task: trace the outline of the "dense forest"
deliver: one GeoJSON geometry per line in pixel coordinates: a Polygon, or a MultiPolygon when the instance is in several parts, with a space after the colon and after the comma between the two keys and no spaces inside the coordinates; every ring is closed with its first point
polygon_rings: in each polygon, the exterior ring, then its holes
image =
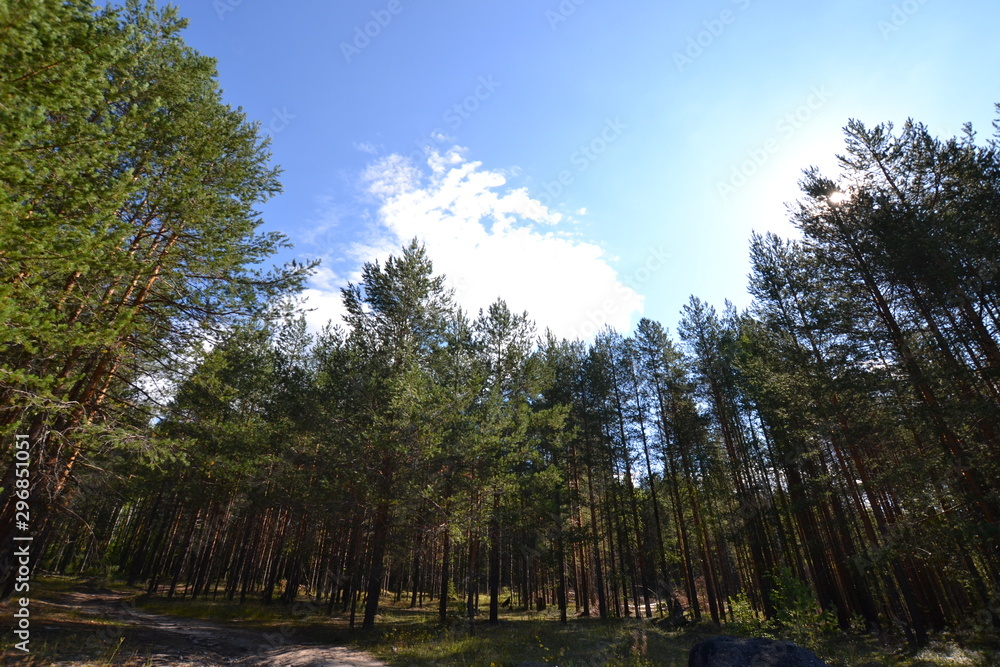
{"type": "Polygon", "coordinates": [[[469,624],[496,623],[501,607],[557,607],[564,622],[572,615],[724,621],[752,610],[769,619],[800,613],[847,630],[897,629],[916,645],[940,630],[1000,623],[1000,134],[937,139],[919,122],[871,127],[851,121],[836,179],[808,169],[790,214],[801,236],[793,241],[766,234],[750,239],[752,307],[716,309],[693,296],[674,329],[644,318],[631,334],[604,329],[592,341],[561,341],[500,301],[477,313],[463,312],[417,239],[385,262],[365,264],[361,280],[344,289],[345,322],[311,333],[294,301],[312,266],[259,269],[288,240],[263,232],[255,206],[281,189],[256,125],[221,101],[212,61],[184,46],[176,14],[134,2],[119,10],[47,0],[0,12],[0,336],[0,431],[3,471],[0,546],[6,596],[14,586],[15,435],[27,434],[31,453],[31,514],[35,572],[107,572],[163,596],[292,602],[309,599],[370,628],[385,601],[436,608],[445,623],[460,605],[469,624]]]}

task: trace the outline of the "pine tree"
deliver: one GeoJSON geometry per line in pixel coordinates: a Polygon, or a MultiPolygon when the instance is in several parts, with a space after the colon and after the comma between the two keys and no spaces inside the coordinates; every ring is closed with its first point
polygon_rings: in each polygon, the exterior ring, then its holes
{"type": "MultiPolygon", "coordinates": [[[[185,24],[174,11],[132,1],[122,9],[95,10],[90,4],[45,2],[29,8],[13,6],[0,46],[6,64],[0,87],[4,110],[0,114],[3,228],[0,232],[0,359],[0,432],[29,434],[36,466],[32,480],[34,520],[41,541],[50,508],[68,489],[76,463],[108,443],[152,443],[139,437],[149,417],[135,407],[148,401],[142,390],[145,379],[183,362],[176,353],[191,349],[198,340],[260,310],[266,301],[299,287],[309,268],[296,266],[267,273],[254,268],[286,243],[282,234],[257,234],[261,222],[253,207],[279,190],[276,170],[268,165],[266,146],[242,113],[222,104],[213,62],[185,46],[179,34],[185,24]]],[[[9,546],[14,510],[8,495],[0,511],[0,541],[9,546]]],[[[0,485],[8,488],[14,468],[9,466],[0,485]]]]}

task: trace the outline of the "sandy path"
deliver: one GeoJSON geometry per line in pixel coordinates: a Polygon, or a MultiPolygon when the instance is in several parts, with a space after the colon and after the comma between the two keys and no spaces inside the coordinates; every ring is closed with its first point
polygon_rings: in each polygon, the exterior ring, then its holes
{"type": "MultiPolygon", "coordinates": [[[[86,641],[115,645],[121,635],[127,636],[129,649],[149,658],[149,664],[159,667],[213,667],[223,665],[237,665],[243,667],[388,667],[384,663],[363,652],[343,647],[330,647],[296,641],[293,631],[261,632],[229,626],[223,623],[151,613],[134,607],[126,594],[102,589],[64,593],[50,600],[37,600],[32,603],[56,620],[63,614],[80,614],[96,621],[106,620],[106,625],[89,625],[86,641]]],[[[64,623],[54,620],[43,624],[33,634],[33,641],[49,633],[77,631],[70,621],[64,623]]],[[[80,664],[84,656],[67,655],[65,659],[53,664],[64,667],[80,664]]]]}

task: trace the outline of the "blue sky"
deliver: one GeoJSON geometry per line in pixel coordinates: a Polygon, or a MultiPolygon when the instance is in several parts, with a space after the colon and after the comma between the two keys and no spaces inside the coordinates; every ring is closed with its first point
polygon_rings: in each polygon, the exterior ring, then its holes
{"type": "Polygon", "coordinates": [[[792,235],[783,204],[795,199],[801,170],[813,164],[832,174],[849,117],[871,124],[915,118],[940,135],[954,135],[969,121],[985,140],[1000,99],[1000,9],[995,2],[958,0],[804,2],[748,0],[675,3],[574,0],[531,2],[391,0],[315,1],[183,0],[174,3],[191,22],[185,40],[217,61],[224,95],[272,134],[274,161],[282,166],[285,192],[263,207],[268,229],[281,229],[296,245],[289,258],[322,258],[322,267],[307,292],[314,326],[339,316],[339,287],[356,278],[362,262],[385,257],[414,235],[424,240],[437,268],[449,277],[461,303],[473,313],[499,296],[562,336],[588,338],[605,321],[625,331],[642,315],[674,328],[681,307],[692,293],[719,307],[725,298],[746,307],[747,246],[752,229],[792,235]]]}

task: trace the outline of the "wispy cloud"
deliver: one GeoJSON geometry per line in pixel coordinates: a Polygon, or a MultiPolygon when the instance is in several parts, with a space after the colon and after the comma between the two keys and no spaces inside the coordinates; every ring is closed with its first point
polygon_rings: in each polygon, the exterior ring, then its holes
{"type": "Polygon", "coordinates": [[[356,150],[372,155],[377,155],[378,151],[377,147],[371,142],[364,141],[362,142],[354,142],[353,146],[356,150]]]}
{"type": "MultiPolygon", "coordinates": [[[[589,338],[595,331],[595,313],[599,313],[601,321],[621,329],[628,329],[633,315],[642,311],[643,297],[624,283],[601,247],[578,237],[571,221],[530,196],[526,189],[511,187],[504,172],[484,169],[481,163],[467,160],[464,150],[456,147],[444,152],[433,152],[419,164],[406,157],[391,155],[373,161],[363,172],[360,185],[370,207],[375,228],[371,236],[350,246],[346,253],[360,263],[386,257],[415,236],[425,244],[437,272],[445,274],[459,304],[473,314],[501,297],[516,311],[526,310],[542,329],[549,328],[559,336],[589,338]]],[[[332,271],[319,273],[306,294],[315,324],[340,316],[338,285],[332,271]]]]}

